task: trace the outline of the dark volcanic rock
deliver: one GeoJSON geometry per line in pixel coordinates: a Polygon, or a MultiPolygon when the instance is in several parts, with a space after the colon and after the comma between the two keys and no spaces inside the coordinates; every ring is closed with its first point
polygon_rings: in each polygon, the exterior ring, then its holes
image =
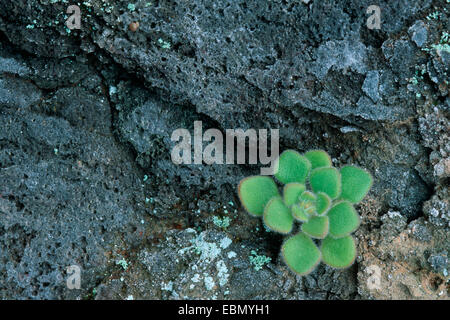
{"type": "MultiPolygon", "coordinates": [[[[107,100],[82,88],[62,88],[46,97],[42,104],[38,103],[43,91],[22,79],[11,78],[5,75],[1,80],[14,89],[10,98],[1,101],[0,134],[0,237],[2,245],[0,249],[0,298],[23,298],[52,299],[84,295],[100,280],[99,276],[105,271],[109,262],[105,253],[121,240],[117,235],[121,234],[132,243],[133,233],[139,223],[135,200],[139,178],[138,171],[125,151],[115,140],[111,132],[111,113],[107,100]],[[65,286],[66,268],[72,265],[79,265],[82,269],[82,290],[69,291],[65,286]],[[20,82],[32,87],[22,93],[20,82]]],[[[24,68],[13,67],[11,63],[7,71],[19,75],[27,75],[24,68]]],[[[18,62],[13,62],[17,66],[23,66],[18,62]]]]}

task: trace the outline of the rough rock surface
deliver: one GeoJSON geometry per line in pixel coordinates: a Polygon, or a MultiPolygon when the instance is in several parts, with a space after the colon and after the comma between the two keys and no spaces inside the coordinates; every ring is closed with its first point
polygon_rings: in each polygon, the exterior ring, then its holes
{"type": "Polygon", "coordinates": [[[449,299],[450,172],[449,24],[450,5],[445,1],[378,1],[382,13],[380,30],[366,28],[368,1],[231,0],[227,1],[127,1],[88,0],[81,3],[81,30],[69,30],[66,26],[68,0],[20,0],[0,2],[0,298],[159,299],[207,298],[228,299],[313,299],[408,298],[449,299]],[[242,177],[260,172],[257,165],[176,165],[170,160],[171,134],[177,127],[191,130],[198,119],[205,129],[280,129],[280,149],[292,148],[302,151],[318,147],[329,151],[336,166],[353,163],[371,170],[376,181],[367,198],[358,206],[363,222],[356,236],[360,253],[355,264],[347,270],[333,270],[322,265],[308,277],[297,277],[289,272],[279,257],[280,236],[265,232],[260,221],[245,214],[237,199],[236,186],[242,177]],[[78,264],[82,270],[81,290],[68,290],[66,267],[78,264]],[[251,249],[272,259],[258,271],[250,262],[251,249]],[[213,218],[230,218],[230,227],[219,227],[213,218]],[[373,289],[372,275],[380,270],[380,289],[373,289]],[[140,27],[133,32],[128,25],[137,21],[140,27]]]}

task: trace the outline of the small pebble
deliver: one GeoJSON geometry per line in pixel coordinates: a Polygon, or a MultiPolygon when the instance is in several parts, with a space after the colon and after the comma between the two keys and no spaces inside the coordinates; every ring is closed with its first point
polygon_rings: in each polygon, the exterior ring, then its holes
{"type": "Polygon", "coordinates": [[[130,23],[128,27],[130,31],[135,32],[136,32],[139,27],[139,22],[134,22],[130,23]]]}

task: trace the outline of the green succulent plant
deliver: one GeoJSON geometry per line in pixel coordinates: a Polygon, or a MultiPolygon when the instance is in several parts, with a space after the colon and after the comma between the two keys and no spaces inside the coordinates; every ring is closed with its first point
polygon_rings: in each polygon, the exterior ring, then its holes
{"type": "Polygon", "coordinates": [[[334,268],[346,268],[353,264],[356,256],[356,244],[351,234],[359,227],[360,219],[354,205],[361,201],[371,188],[373,181],[371,174],[364,169],[354,166],[345,166],[339,169],[333,167],[330,156],[324,150],[314,150],[301,154],[293,150],[287,150],[280,155],[276,162],[275,180],[285,185],[281,196],[277,185],[272,178],[265,176],[252,176],[244,179],[239,183],[238,192],[243,207],[253,216],[262,217],[266,227],[272,231],[287,235],[296,230],[295,221],[300,222],[301,226],[296,234],[286,239],[281,248],[282,257],[289,268],[299,275],[306,275],[313,271],[321,261],[334,268]],[[316,243],[321,240],[320,248],[316,243]]]}

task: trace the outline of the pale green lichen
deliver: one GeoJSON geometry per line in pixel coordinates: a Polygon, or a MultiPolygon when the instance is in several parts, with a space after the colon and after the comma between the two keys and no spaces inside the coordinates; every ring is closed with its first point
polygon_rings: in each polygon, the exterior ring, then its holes
{"type": "Polygon", "coordinates": [[[215,216],[214,215],[213,220],[214,225],[215,225],[220,228],[225,229],[228,227],[229,227],[231,219],[229,217],[225,217],[221,218],[217,216],[215,216]]]}
{"type": "Polygon", "coordinates": [[[208,242],[204,240],[204,232],[198,236],[190,241],[192,245],[186,248],[179,250],[179,254],[183,254],[187,251],[192,251],[199,255],[200,255],[200,261],[205,261],[209,262],[215,259],[221,253],[221,249],[217,245],[217,244],[212,242],[208,242]]]}
{"type": "Polygon", "coordinates": [[[428,20],[438,20],[440,16],[440,12],[436,11],[435,11],[431,13],[425,18],[428,20]]]}
{"type": "Polygon", "coordinates": [[[204,283],[207,290],[211,290],[215,287],[215,283],[212,277],[210,276],[206,276],[204,279],[204,283]]]}
{"type": "Polygon", "coordinates": [[[216,264],[216,268],[218,272],[217,276],[219,281],[219,284],[222,288],[228,281],[229,275],[227,266],[223,260],[219,260],[216,264]]]}
{"type": "Polygon", "coordinates": [[[417,67],[416,65],[416,69],[414,77],[413,77],[409,79],[409,83],[415,85],[419,84],[420,81],[424,79],[424,77],[423,76],[426,70],[422,67],[417,67]]]}
{"type": "Polygon", "coordinates": [[[437,51],[450,53],[450,45],[448,44],[438,44],[430,46],[437,51]]]}
{"type": "Polygon", "coordinates": [[[128,262],[124,259],[120,259],[122,260],[117,261],[116,264],[122,267],[125,271],[127,270],[129,266],[128,262]]]}
{"type": "Polygon", "coordinates": [[[174,282],[170,281],[167,283],[162,282],[161,285],[161,290],[166,291],[173,291],[173,283],[174,282]]]}
{"type": "Polygon", "coordinates": [[[220,241],[220,247],[223,249],[225,249],[229,247],[232,242],[231,238],[225,237],[220,241]]]}
{"type": "Polygon", "coordinates": [[[434,49],[439,52],[445,52],[450,53],[450,46],[449,41],[450,37],[449,33],[444,31],[441,36],[439,43],[431,45],[431,48],[434,49]]]}
{"type": "Polygon", "coordinates": [[[159,38],[158,41],[158,42],[161,47],[161,48],[166,49],[170,49],[171,47],[171,43],[163,40],[164,39],[159,38]]]}
{"type": "MultiPolygon", "coordinates": [[[[232,244],[232,240],[228,236],[221,237],[214,242],[205,241],[205,237],[208,234],[204,232],[190,240],[191,245],[178,250],[178,255],[184,255],[189,252],[199,255],[198,261],[195,262],[190,268],[197,273],[190,277],[191,284],[188,286],[191,290],[200,284],[203,284],[207,291],[215,290],[220,287],[225,288],[230,276],[229,269],[226,263],[226,257],[231,258],[230,257],[236,256],[236,253],[231,251],[224,251],[232,244]]],[[[188,232],[196,233],[194,229],[187,229],[188,232]]]]}
{"type": "Polygon", "coordinates": [[[252,250],[251,253],[250,257],[249,255],[250,264],[252,264],[254,268],[254,270],[258,271],[262,269],[264,265],[268,264],[271,260],[271,258],[264,255],[258,255],[257,251],[256,250],[252,250]]]}

